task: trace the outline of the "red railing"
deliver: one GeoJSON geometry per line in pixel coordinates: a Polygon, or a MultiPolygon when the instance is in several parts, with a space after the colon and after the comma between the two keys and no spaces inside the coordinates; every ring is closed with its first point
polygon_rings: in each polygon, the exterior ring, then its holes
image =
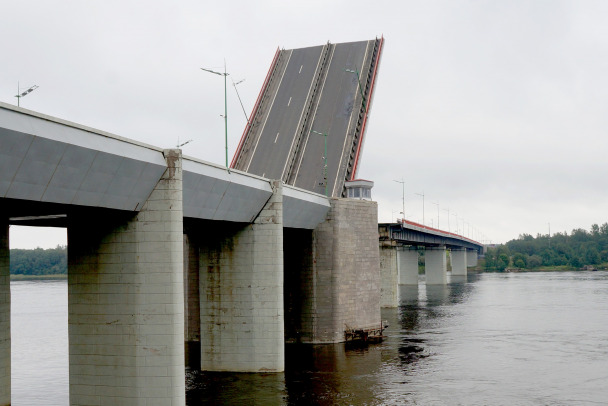
{"type": "Polygon", "coordinates": [[[262,87],[252,111],[251,115],[249,116],[249,120],[245,128],[230,165],[233,170],[234,166],[243,146],[246,136],[251,126],[252,121],[257,113],[258,108],[271,76],[274,70],[277,63],[280,50],[278,47],[262,87]]]}
{"type": "Polygon", "coordinates": [[[381,54],[382,49],[384,40],[382,35],[380,40],[378,52],[376,65],[375,65],[371,83],[370,86],[369,95],[365,109],[366,110],[363,122],[362,124],[360,140],[357,149],[353,166],[353,170],[351,174],[351,180],[355,180],[357,173],[357,169],[359,157],[362,147],[364,140],[365,128],[369,110],[371,105],[371,101],[373,93],[373,89],[380,60],[381,54]]]}

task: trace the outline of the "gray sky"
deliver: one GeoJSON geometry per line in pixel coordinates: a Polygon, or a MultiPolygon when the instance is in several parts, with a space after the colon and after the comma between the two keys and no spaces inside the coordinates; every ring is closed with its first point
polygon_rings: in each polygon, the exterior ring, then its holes
{"type": "MultiPolygon", "coordinates": [[[[606,222],[608,126],[608,1],[456,1],[348,1],[312,0],[297,3],[288,1],[210,1],[22,0],[2,3],[0,17],[0,49],[3,55],[0,79],[0,101],[16,103],[17,80],[25,87],[36,84],[41,87],[21,100],[23,107],[162,147],[174,147],[179,141],[194,140],[183,148],[184,154],[220,164],[224,163],[223,79],[198,68],[223,69],[224,57],[232,80],[247,79],[237,87],[249,115],[277,47],[286,49],[371,39],[383,35],[386,40],[367,130],[359,177],[375,181],[373,196],[379,203],[379,221],[390,221],[400,216],[403,189],[393,180],[404,178],[406,218],[422,223],[422,197],[415,193],[425,194],[425,223],[447,229],[449,208],[451,232],[458,228],[480,241],[505,242],[523,233],[531,234],[564,231],[606,222]]],[[[28,233],[13,226],[10,237],[13,247],[50,246],[65,242],[65,233],[28,233]]],[[[233,154],[246,122],[230,80],[228,92],[229,155],[233,154]]]]}

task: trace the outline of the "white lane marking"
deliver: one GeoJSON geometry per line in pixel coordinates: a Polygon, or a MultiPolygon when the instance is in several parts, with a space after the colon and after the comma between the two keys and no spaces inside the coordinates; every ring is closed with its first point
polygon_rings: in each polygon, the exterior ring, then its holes
{"type": "Polygon", "coordinates": [[[276,143],[279,135],[279,132],[277,132],[277,134],[275,138],[274,143],[276,143]]]}
{"type": "Polygon", "coordinates": [[[289,50],[289,56],[287,60],[276,91],[273,96],[268,112],[265,117],[262,126],[261,126],[258,138],[255,144],[245,171],[246,172],[248,171],[251,164],[256,151],[267,121],[269,115],[277,95],[280,89],[284,75],[290,60],[293,50],[289,50]]]}
{"type": "MultiPolygon", "coordinates": [[[[317,72],[321,63],[323,54],[323,49],[318,58],[317,64],[314,71],[306,98],[304,99],[304,103],[298,123],[296,127],[296,131],[292,140],[292,144],[291,145],[288,154],[289,158],[294,150],[297,132],[300,127],[305,112],[305,108],[304,108],[307,104],[314,84],[314,79],[317,72]]],[[[283,180],[286,175],[287,169],[287,165],[290,163],[288,158],[285,163],[281,177],[283,180]]],[[[303,135],[303,137],[308,137],[308,135],[303,135]]],[[[295,185],[295,177],[294,181],[293,185],[295,185]]]]}
{"type": "MultiPolygon", "coordinates": [[[[297,181],[299,174],[299,170],[301,167],[302,162],[306,153],[307,144],[310,137],[310,133],[309,133],[304,144],[303,148],[303,152],[300,157],[300,159],[296,167],[296,172],[293,184],[293,186],[296,186],[297,181]]],[[[315,106],[313,114],[310,116],[313,118],[312,123],[314,127],[314,120],[316,117],[317,111],[320,104],[321,100],[324,95],[323,94],[324,87],[326,83],[325,79],[322,84],[321,88],[319,92],[319,96],[315,106]]],[[[335,51],[335,47],[331,49],[331,54],[329,58],[327,69],[330,69],[333,57],[335,51]]],[[[331,133],[331,124],[329,128],[325,130],[331,133]]]]}
{"type": "Polygon", "coordinates": [[[288,102],[287,106],[290,106],[290,103],[292,99],[292,97],[290,97],[288,102]]]}
{"type": "Polygon", "coordinates": [[[299,73],[301,73],[303,66],[302,64],[299,70],[299,73]]]}

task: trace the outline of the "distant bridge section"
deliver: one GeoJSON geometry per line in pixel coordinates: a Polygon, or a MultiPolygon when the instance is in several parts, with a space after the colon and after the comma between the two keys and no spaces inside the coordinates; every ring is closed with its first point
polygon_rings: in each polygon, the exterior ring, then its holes
{"type": "Polygon", "coordinates": [[[384,39],[325,45],[291,50],[277,50],[264,84],[231,164],[232,168],[271,179],[281,179],[285,184],[334,197],[344,197],[344,182],[356,177],[371,100],[384,39]]]}
{"type": "Polygon", "coordinates": [[[431,247],[439,247],[443,246],[452,249],[465,249],[478,251],[479,256],[483,254],[484,247],[481,243],[460,235],[446,231],[430,227],[406,220],[398,223],[383,223],[379,224],[379,234],[381,243],[385,245],[396,245],[398,244],[405,245],[431,247]]]}

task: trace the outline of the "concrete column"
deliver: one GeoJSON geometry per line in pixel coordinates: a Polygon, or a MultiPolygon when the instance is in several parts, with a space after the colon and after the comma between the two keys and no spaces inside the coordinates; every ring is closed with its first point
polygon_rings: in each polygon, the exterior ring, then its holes
{"type": "Polygon", "coordinates": [[[398,307],[398,296],[399,272],[398,265],[398,253],[399,247],[389,246],[380,246],[379,252],[380,260],[381,284],[381,307],[398,307]]]}
{"type": "Polygon", "coordinates": [[[466,254],[467,260],[467,266],[469,267],[473,267],[477,266],[478,262],[478,252],[475,250],[467,250],[466,254]]]}
{"type": "Polygon", "coordinates": [[[9,230],[7,221],[4,218],[0,223],[0,406],[7,406],[11,404],[11,341],[10,318],[10,267],[9,256],[10,252],[9,247],[9,230]]]}
{"type": "Polygon", "coordinates": [[[381,322],[380,306],[381,296],[381,283],[377,217],[377,203],[363,200],[334,198],[330,200],[331,206],[325,221],[313,231],[314,257],[314,271],[311,277],[313,299],[310,301],[315,320],[311,331],[304,332],[302,342],[319,343],[341,342],[345,340],[345,329],[366,329],[379,326],[381,322]]]}
{"type": "Polygon", "coordinates": [[[200,369],[200,304],[199,281],[199,251],[196,243],[190,241],[189,235],[185,232],[184,237],[184,304],[185,324],[184,328],[185,340],[185,357],[186,365],[196,369],[200,369]]]}
{"type": "Polygon", "coordinates": [[[450,257],[452,266],[452,276],[467,276],[467,252],[464,248],[462,249],[451,249],[450,253],[450,257]]]}
{"type": "Polygon", "coordinates": [[[85,209],[70,215],[68,227],[68,309],[69,331],[70,405],[118,405],[185,405],[184,322],[182,177],[180,150],[166,150],[164,154],[167,165],[167,169],[139,213],[135,214],[120,212],[85,209]]]}
{"type": "MultiPolygon", "coordinates": [[[[311,234],[306,230],[297,231],[291,230],[285,232],[285,239],[286,321],[288,342],[314,343],[335,343],[345,341],[345,330],[379,326],[381,321],[381,280],[377,217],[377,203],[363,200],[330,198],[331,207],[325,220],[311,234]]],[[[392,271],[394,283],[396,287],[396,271],[392,271]]]]}
{"type": "Polygon", "coordinates": [[[245,225],[231,225],[223,223],[200,247],[200,257],[201,369],[211,371],[268,372],[279,372],[284,370],[284,330],[282,189],[280,181],[273,181],[273,195],[253,223],[245,225]]]}
{"type": "Polygon", "coordinates": [[[447,284],[447,268],[446,251],[445,247],[427,247],[425,250],[425,262],[426,284],[447,284]]]}
{"type": "Polygon", "coordinates": [[[418,251],[416,247],[402,247],[397,252],[397,260],[399,275],[399,285],[418,285],[418,251]]]}

